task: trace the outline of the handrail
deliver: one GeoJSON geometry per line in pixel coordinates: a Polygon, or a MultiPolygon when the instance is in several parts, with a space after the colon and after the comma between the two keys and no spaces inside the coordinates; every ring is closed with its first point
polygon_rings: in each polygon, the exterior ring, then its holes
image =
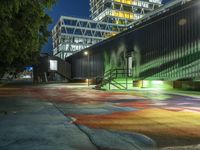
{"type": "MultiPolygon", "coordinates": [[[[115,73],[115,75],[121,74],[122,75],[129,75],[130,73],[130,71],[129,73],[130,69],[111,69],[105,72],[103,77],[105,78],[106,77],[111,75],[111,74],[115,73]],[[122,72],[117,72],[119,71],[124,71],[122,72]]],[[[132,75],[132,74],[131,73],[131,75],[132,75]]]]}
{"type": "Polygon", "coordinates": [[[119,89],[126,89],[127,87],[127,80],[126,82],[126,86],[125,86],[120,83],[114,80],[120,76],[121,77],[131,77],[132,75],[132,70],[131,72],[131,76],[130,73],[130,69],[125,69],[117,68],[115,69],[111,69],[106,71],[103,76],[102,79],[101,83],[98,85],[101,87],[109,83],[109,88],[110,90],[110,86],[111,84],[119,89]]]}

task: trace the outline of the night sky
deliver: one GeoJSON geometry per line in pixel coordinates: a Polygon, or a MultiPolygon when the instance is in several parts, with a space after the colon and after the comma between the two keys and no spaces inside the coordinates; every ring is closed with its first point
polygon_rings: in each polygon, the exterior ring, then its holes
{"type": "MultiPolygon", "coordinates": [[[[56,23],[60,17],[61,16],[69,16],[81,18],[85,18],[88,19],[89,17],[89,0],[58,0],[56,4],[48,13],[53,19],[53,23],[50,25],[49,26],[49,30],[52,30],[53,27],[56,23]]],[[[42,49],[42,52],[47,52],[49,53],[52,49],[52,44],[51,37],[47,44],[46,43],[42,49]]],[[[171,0],[163,0],[163,4],[169,1],[171,0]]]]}

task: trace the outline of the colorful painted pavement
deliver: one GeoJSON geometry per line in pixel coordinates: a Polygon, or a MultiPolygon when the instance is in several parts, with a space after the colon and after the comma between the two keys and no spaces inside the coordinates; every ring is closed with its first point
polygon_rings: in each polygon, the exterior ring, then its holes
{"type": "Polygon", "coordinates": [[[48,87],[29,87],[25,89],[24,88],[2,89],[0,91],[0,96],[11,95],[17,96],[22,95],[30,96],[45,101],[47,100],[51,102],[82,131],[87,134],[93,144],[100,149],[105,150],[117,150],[150,149],[179,146],[194,145],[200,144],[200,97],[184,96],[173,94],[167,94],[162,91],[140,91],[118,92],[99,91],[83,88],[69,88],[64,86],[60,88],[52,86],[52,87],[46,86],[48,87]]]}

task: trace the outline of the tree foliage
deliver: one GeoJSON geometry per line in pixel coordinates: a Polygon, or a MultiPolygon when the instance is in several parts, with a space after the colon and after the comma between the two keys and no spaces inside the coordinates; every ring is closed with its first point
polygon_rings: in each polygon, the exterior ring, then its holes
{"type": "Polygon", "coordinates": [[[50,33],[47,29],[49,23],[51,23],[51,18],[45,12],[52,7],[56,0],[0,0],[0,65],[6,67],[16,67],[20,66],[33,64],[36,60],[39,54],[40,50],[42,46],[48,39],[50,33]]]}

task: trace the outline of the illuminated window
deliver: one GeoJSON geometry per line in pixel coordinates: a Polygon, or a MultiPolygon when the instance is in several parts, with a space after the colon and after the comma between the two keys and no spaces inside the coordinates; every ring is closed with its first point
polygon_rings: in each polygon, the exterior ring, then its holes
{"type": "Polygon", "coordinates": [[[57,71],[57,60],[50,60],[50,70],[53,71],[57,71]]]}
{"type": "Polygon", "coordinates": [[[113,0],[116,2],[127,4],[131,5],[133,2],[133,0],[113,0]]]}
{"type": "Polygon", "coordinates": [[[112,12],[112,16],[114,16],[128,19],[134,19],[134,17],[133,13],[120,11],[115,10],[112,12]]]}

